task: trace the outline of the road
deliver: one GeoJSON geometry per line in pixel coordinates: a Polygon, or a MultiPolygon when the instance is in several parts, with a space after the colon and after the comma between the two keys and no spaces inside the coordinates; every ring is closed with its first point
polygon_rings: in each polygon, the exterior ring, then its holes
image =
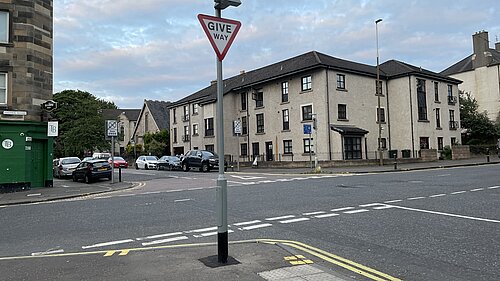
{"type": "MultiPolygon", "coordinates": [[[[230,225],[230,240],[266,238],[300,241],[406,280],[497,280],[500,273],[500,165],[374,174],[322,175],[277,175],[253,173],[228,173],[228,218],[230,225]]],[[[0,241],[0,257],[31,255],[47,252],[72,252],[185,243],[212,242],[216,240],[215,215],[215,186],[217,173],[150,171],[123,170],[123,180],[143,182],[138,188],[96,196],[47,203],[15,206],[0,208],[0,223],[2,230],[0,241]]]]}

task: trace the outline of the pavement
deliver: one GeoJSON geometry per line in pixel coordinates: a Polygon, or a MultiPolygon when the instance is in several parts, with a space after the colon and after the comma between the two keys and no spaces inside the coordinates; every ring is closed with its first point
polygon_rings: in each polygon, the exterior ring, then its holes
{"type": "MultiPolygon", "coordinates": [[[[170,280],[269,280],[325,280],[340,281],[363,280],[400,280],[398,276],[392,276],[297,241],[283,241],[267,239],[245,241],[231,241],[229,245],[229,258],[227,264],[219,263],[217,259],[217,245],[213,243],[156,246],[137,249],[119,249],[89,252],[88,255],[122,256],[135,252],[133,263],[143,261],[144,265],[139,267],[134,266],[134,271],[126,279],[133,280],[165,280],[166,273],[170,280]],[[176,266],[162,267],[162,259],[166,256],[176,256],[176,266]],[[151,260],[151,255],[158,255],[151,260]]],[[[111,192],[134,187],[134,183],[125,182],[113,183],[102,181],[90,184],[69,181],[55,181],[54,187],[35,189],[18,192],[0,194],[0,209],[8,206],[58,200],[111,192]]],[[[369,166],[347,166],[322,169],[321,173],[378,173],[467,166],[500,164],[500,158],[491,155],[490,159],[482,157],[459,160],[441,160],[433,162],[399,163],[396,167],[393,161],[387,160],[384,166],[373,165],[369,166]]],[[[255,168],[241,168],[241,173],[262,173],[295,174],[310,173],[312,169],[304,168],[289,169],[255,168]]],[[[39,257],[48,257],[68,259],[72,253],[50,254],[28,258],[33,259],[33,267],[45,262],[39,257]]],[[[116,268],[122,271],[129,269],[123,261],[115,265],[105,265],[109,268],[116,268]]],[[[59,272],[60,280],[67,280],[77,278],[69,274],[77,273],[59,272]]],[[[17,259],[5,259],[0,256],[0,263],[8,263],[15,267],[17,259]]],[[[111,276],[95,276],[99,279],[114,280],[111,276]]],[[[25,276],[25,280],[36,280],[35,276],[25,276]]],[[[82,258],[82,253],[74,253],[75,257],[82,258]]]]}

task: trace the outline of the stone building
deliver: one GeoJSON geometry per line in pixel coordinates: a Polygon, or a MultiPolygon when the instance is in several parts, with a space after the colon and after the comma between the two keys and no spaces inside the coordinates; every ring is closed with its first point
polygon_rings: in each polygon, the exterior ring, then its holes
{"type": "Polygon", "coordinates": [[[0,141],[2,145],[0,152],[0,186],[11,186],[22,188],[52,186],[52,138],[47,136],[47,126],[48,112],[42,110],[41,105],[52,98],[53,82],[53,0],[24,1],[18,0],[0,0],[0,141]]]}
{"type": "MultiPolygon", "coordinates": [[[[376,93],[376,67],[344,60],[313,51],[248,72],[243,71],[238,75],[224,80],[224,109],[225,153],[244,162],[257,158],[261,161],[307,161],[312,157],[317,157],[319,161],[369,159],[377,159],[379,142],[385,157],[419,157],[420,149],[431,149],[442,150],[444,146],[460,142],[459,120],[458,85],[461,81],[395,60],[387,61],[380,66],[380,109],[378,105],[379,97],[376,93]],[[235,135],[233,126],[235,122],[241,124],[241,135],[235,135]],[[305,129],[313,126],[310,136],[305,129]],[[382,130],[379,137],[379,125],[382,130]]],[[[216,150],[216,83],[170,105],[171,146],[174,154],[181,154],[191,149],[216,150]]]]}

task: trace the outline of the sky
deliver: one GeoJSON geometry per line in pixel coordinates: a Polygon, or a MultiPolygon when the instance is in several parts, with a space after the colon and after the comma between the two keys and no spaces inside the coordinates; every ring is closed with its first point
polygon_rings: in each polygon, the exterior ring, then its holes
{"type": "MultiPolygon", "coordinates": [[[[242,4],[238,7],[229,7],[222,11],[222,17],[241,21],[241,28],[223,62],[224,79],[240,74],[242,70],[249,71],[314,50],[332,56],[364,64],[376,65],[376,31],[375,20],[382,19],[378,26],[380,63],[395,59],[439,73],[472,53],[472,34],[484,30],[489,32],[490,48],[500,39],[500,1],[496,0],[413,0],[241,0],[242,4]]],[[[177,101],[210,85],[210,81],[216,79],[216,63],[215,54],[197,18],[198,14],[214,15],[213,0],[54,0],[54,93],[69,89],[87,91],[99,98],[113,102],[120,108],[141,108],[144,100],[177,101]]]]}

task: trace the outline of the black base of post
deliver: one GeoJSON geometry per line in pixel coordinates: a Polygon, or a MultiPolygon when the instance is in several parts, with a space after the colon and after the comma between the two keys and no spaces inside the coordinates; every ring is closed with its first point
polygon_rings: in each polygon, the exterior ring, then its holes
{"type": "Polygon", "coordinates": [[[122,182],[121,171],[121,167],[119,167],[119,182],[122,182]]]}
{"type": "Polygon", "coordinates": [[[218,233],[218,262],[221,263],[227,263],[228,257],[228,232],[223,232],[225,233],[218,233]]]}

